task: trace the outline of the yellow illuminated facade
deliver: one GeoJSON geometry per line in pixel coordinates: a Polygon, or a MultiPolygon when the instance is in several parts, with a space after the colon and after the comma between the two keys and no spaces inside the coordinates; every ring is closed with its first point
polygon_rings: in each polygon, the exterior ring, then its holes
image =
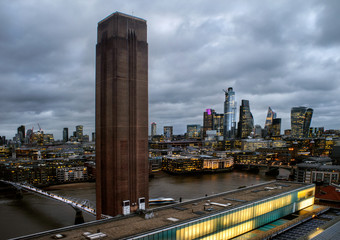
{"type": "Polygon", "coordinates": [[[215,240],[230,239],[278,219],[314,204],[314,199],[315,189],[314,185],[307,185],[298,189],[249,203],[230,209],[197,219],[190,221],[165,229],[133,238],[131,239],[178,239],[185,240],[194,239],[215,240]]]}

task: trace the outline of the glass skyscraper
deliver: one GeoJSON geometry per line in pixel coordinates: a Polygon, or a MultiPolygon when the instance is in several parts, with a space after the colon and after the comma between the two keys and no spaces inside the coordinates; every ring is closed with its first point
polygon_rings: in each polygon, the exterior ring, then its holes
{"type": "Polygon", "coordinates": [[[273,119],[276,118],[276,114],[271,108],[270,106],[268,109],[268,111],[265,124],[265,129],[268,129],[272,124],[273,123],[273,119]]]}
{"type": "Polygon", "coordinates": [[[295,138],[304,138],[308,137],[309,128],[310,126],[313,113],[313,109],[305,107],[293,107],[291,110],[291,136],[295,138]]]}
{"type": "Polygon", "coordinates": [[[228,91],[224,91],[225,93],[224,112],[224,140],[232,138],[235,138],[236,130],[236,109],[235,92],[234,92],[232,87],[228,87],[228,91]]]}

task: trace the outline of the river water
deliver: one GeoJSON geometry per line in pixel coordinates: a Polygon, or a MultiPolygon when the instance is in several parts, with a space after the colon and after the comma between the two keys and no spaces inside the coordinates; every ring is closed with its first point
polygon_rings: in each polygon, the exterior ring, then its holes
{"type": "MultiPolygon", "coordinates": [[[[75,212],[71,206],[65,204],[28,193],[23,193],[23,199],[17,199],[14,194],[6,192],[0,195],[0,240],[10,238],[67,226],[74,224],[75,212]]],[[[150,198],[163,197],[171,197],[177,200],[180,198],[187,200],[230,190],[243,186],[248,186],[272,180],[274,179],[263,174],[251,174],[246,172],[234,171],[225,173],[184,176],[179,176],[171,175],[161,172],[155,174],[155,177],[150,179],[149,184],[149,188],[150,198]]],[[[45,190],[67,197],[71,196],[78,199],[87,199],[95,203],[95,183],[81,183],[77,184],[53,186],[45,190]]],[[[86,222],[95,220],[94,216],[84,213],[84,218],[86,222]]]]}

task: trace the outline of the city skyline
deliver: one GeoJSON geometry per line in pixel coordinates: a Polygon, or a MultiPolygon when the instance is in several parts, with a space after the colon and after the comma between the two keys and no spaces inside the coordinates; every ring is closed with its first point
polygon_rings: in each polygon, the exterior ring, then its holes
{"type": "Polygon", "coordinates": [[[0,95],[3,113],[0,119],[0,135],[11,139],[16,134],[18,126],[25,125],[26,129],[37,128],[38,122],[47,133],[53,133],[56,139],[62,139],[62,132],[64,127],[71,129],[78,125],[84,125],[84,134],[91,134],[94,130],[94,77],[94,64],[96,33],[96,23],[113,12],[118,11],[128,13],[147,19],[148,23],[149,55],[149,123],[156,122],[159,130],[168,125],[173,126],[174,134],[185,133],[187,124],[203,124],[202,114],[205,109],[215,109],[219,114],[223,112],[224,95],[222,90],[233,86],[238,104],[243,99],[249,100],[255,124],[264,125],[268,106],[272,107],[282,121],[281,131],[290,128],[290,111],[292,107],[303,106],[313,108],[314,112],[311,126],[329,129],[339,129],[336,117],[340,115],[340,107],[338,95],[340,85],[337,54],[340,44],[338,29],[339,24],[336,18],[340,3],[334,1],[320,2],[314,1],[306,2],[278,1],[274,3],[269,1],[251,3],[244,1],[235,2],[227,1],[217,1],[213,4],[206,2],[177,2],[161,3],[154,1],[131,1],[127,4],[117,1],[92,1],[88,3],[59,1],[52,4],[47,1],[21,1],[9,2],[0,2],[2,32],[0,38],[1,63],[0,80],[2,84],[0,95]]]}

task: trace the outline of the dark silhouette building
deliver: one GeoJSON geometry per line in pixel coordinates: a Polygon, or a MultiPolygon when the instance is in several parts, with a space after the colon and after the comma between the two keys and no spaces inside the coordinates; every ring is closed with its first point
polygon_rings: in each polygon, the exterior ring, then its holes
{"type": "Polygon", "coordinates": [[[249,100],[242,100],[242,103],[240,107],[240,111],[238,127],[238,136],[241,138],[246,138],[251,135],[251,133],[253,130],[254,126],[254,122],[252,113],[250,111],[249,100]]]}
{"type": "Polygon", "coordinates": [[[98,27],[96,51],[96,165],[97,170],[96,189],[96,204],[97,220],[102,214],[113,216],[120,214],[125,214],[148,207],[148,49],[146,20],[116,12],[98,23],[98,27]]]}
{"type": "Polygon", "coordinates": [[[206,133],[206,131],[213,130],[214,116],[216,114],[214,109],[206,109],[206,110],[203,114],[203,135],[201,136],[205,137],[207,136],[206,133]]]}
{"type": "Polygon", "coordinates": [[[22,126],[18,127],[17,132],[21,142],[23,142],[25,138],[25,126],[24,125],[20,125],[22,126]]]}
{"type": "Polygon", "coordinates": [[[66,142],[68,141],[69,136],[68,132],[68,128],[64,128],[63,131],[63,141],[66,142]]]}
{"type": "Polygon", "coordinates": [[[223,136],[224,122],[224,114],[220,114],[216,113],[214,109],[206,109],[206,110],[203,114],[203,126],[202,137],[207,137],[207,136],[206,132],[212,130],[216,130],[217,137],[218,136],[223,136]]]}
{"type": "Polygon", "coordinates": [[[272,135],[275,136],[280,136],[281,134],[281,118],[274,118],[272,124],[272,135]]]}

